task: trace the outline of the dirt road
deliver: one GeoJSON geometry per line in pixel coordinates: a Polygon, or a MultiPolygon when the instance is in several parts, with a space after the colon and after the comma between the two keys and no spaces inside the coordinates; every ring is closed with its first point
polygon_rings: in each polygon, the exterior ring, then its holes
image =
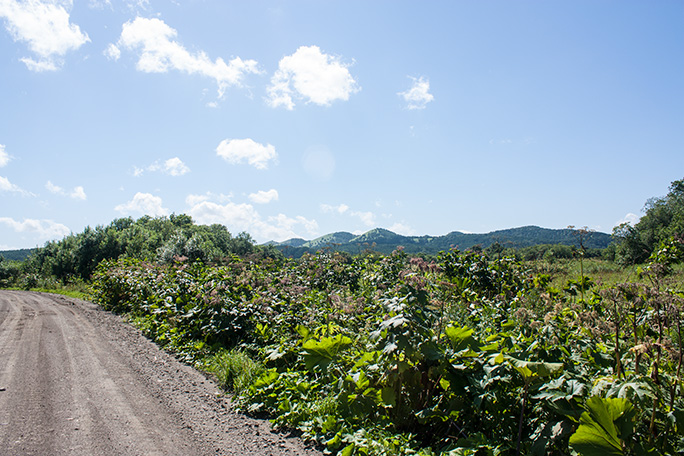
{"type": "Polygon", "coordinates": [[[305,447],[299,439],[271,432],[269,422],[250,419],[232,411],[229,399],[220,396],[215,384],[159,349],[116,316],[90,303],[60,296],[18,291],[0,291],[0,455],[321,455],[316,451],[305,447]]]}

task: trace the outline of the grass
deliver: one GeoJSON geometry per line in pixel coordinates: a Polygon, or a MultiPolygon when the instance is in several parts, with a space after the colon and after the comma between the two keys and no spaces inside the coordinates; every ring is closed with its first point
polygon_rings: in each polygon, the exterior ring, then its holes
{"type": "Polygon", "coordinates": [[[209,357],[205,362],[204,370],[215,375],[221,387],[238,395],[244,392],[264,370],[263,366],[248,356],[244,351],[237,349],[223,350],[209,357]]]}
{"type": "Polygon", "coordinates": [[[0,287],[4,289],[11,290],[31,291],[38,292],[58,294],[73,298],[85,300],[89,300],[90,298],[88,286],[83,283],[73,283],[64,285],[55,281],[51,281],[48,283],[40,283],[36,286],[28,287],[19,287],[15,286],[9,287],[0,287]]]}
{"type": "MultiPolygon", "coordinates": [[[[648,280],[639,273],[641,269],[645,268],[645,265],[622,266],[616,263],[604,260],[591,258],[583,260],[584,275],[592,279],[595,284],[602,288],[620,283],[630,282],[643,283],[648,280]]],[[[554,288],[561,289],[567,284],[568,280],[579,280],[581,273],[580,263],[579,259],[545,261],[528,262],[535,272],[547,274],[551,277],[551,284],[554,288]]],[[[673,267],[672,273],[669,278],[673,281],[680,283],[684,282],[684,263],[673,267]]]]}

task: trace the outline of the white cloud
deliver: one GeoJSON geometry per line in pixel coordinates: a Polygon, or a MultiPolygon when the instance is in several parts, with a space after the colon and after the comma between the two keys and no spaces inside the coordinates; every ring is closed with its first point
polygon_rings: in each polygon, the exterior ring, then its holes
{"type": "Polygon", "coordinates": [[[48,191],[54,194],[63,194],[64,192],[63,188],[60,187],[55,185],[50,181],[48,181],[45,186],[48,191]]]}
{"type": "Polygon", "coordinates": [[[198,205],[203,202],[211,199],[211,197],[209,193],[205,195],[196,195],[192,194],[187,196],[185,200],[186,204],[190,206],[194,206],[198,205]]]}
{"type": "Polygon", "coordinates": [[[63,237],[70,234],[71,230],[69,228],[62,224],[57,223],[51,220],[24,219],[23,221],[18,221],[8,217],[0,217],[0,223],[9,227],[16,232],[33,234],[37,238],[43,241],[63,237]]]}
{"type": "Polygon", "coordinates": [[[218,223],[223,224],[237,231],[247,231],[257,223],[260,219],[259,215],[252,205],[248,204],[238,204],[231,202],[222,205],[211,201],[202,201],[192,207],[189,212],[192,217],[199,224],[211,224],[218,223]]]}
{"type": "Polygon", "coordinates": [[[0,5],[0,16],[6,19],[5,27],[15,41],[21,41],[27,43],[29,50],[38,57],[38,60],[26,57],[21,59],[31,71],[53,71],[59,69],[63,64],[63,56],[68,52],[77,49],[90,40],[87,34],[82,33],[78,25],[70,23],[69,11],[73,3],[69,0],[59,0],[51,1],[29,0],[24,1],[10,0],[1,0],[0,5]]]}
{"type": "Polygon", "coordinates": [[[185,200],[186,204],[191,207],[197,205],[202,202],[206,201],[215,200],[221,202],[227,202],[231,200],[233,196],[231,193],[227,195],[223,194],[216,195],[211,192],[207,192],[206,194],[202,195],[198,195],[192,194],[187,196],[185,200]]]}
{"type": "Polygon", "coordinates": [[[163,207],[161,198],[148,193],[137,192],[134,196],[132,200],[126,203],[118,205],[113,209],[124,214],[139,213],[152,216],[160,216],[169,214],[169,210],[163,207]]]}
{"type": "Polygon", "coordinates": [[[0,168],[6,166],[9,162],[11,158],[5,149],[5,145],[0,144],[0,168]]]}
{"type": "Polygon", "coordinates": [[[397,94],[402,97],[407,104],[406,108],[412,110],[415,109],[424,109],[428,103],[434,101],[434,96],[429,93],[430,85],[428,80],[423,77],[417,78],[410,78],[414,81],[412,87],[406,91],[397,94]]]}
{"type": "MultiPolygon", "coordinates": [[[[158,161],[148,167],[147,169],[154,172],[159,171],[165,174],[176,177],[181,176],[190,172],[189,168],[179,157],[176,157],[165,160],[161,165],[158,161]]],[[[142,175],[142,170],[136,168],[136,176],[142,175]]]]}
{"type": "Polygon", "coordinates": [[[139,58],[136,66],[139,71],[150,73],[165,73],[171,70],[175,70],[189,74],[197,74],[214,79],[218,86],[219,99],[223,97],[226,89],[230,86],[241,87],[246,74],[259,74],[258,63],[253,60],[243,60],[237,56],[227,63],[220,57],[213,61],[202,51],[194,54],[189,52],[184,46],[174,40],[178,32],[159,19],[138,17],[134,20],[127,22],[122,26],[122,32],[116,46],[109,46],[105,52],[111,59],[118,56],[121,48],[139,52],[139,58]]]}
{"type": "Polygon", "coordinates": [[[68,196],[74,199],[86,200],[87,198],[83,187],[79,186],[75,187],[71,192],[68,192],[64,189],[54,184],[50,181],[48,181],[45,186],[48,191],[54,194],[64,196],[68,196]]]}
{"type": "Polygon", "coordinates": [[[368,226],[373,227],[377,226],[376,221],[376,216],[373,212],[355,211],[351,211],[349,206],[343,203],[336,206],[327,204],[320,204],[320,210],[324,213],[333,213],[335,212],[341,215],[344,214],[348,214],[348,216],[358,218],[363,224],[368,226]]]}
{"type": "Polygon", "coordinates": [[[272,201],[277,201],[279,197],[277,190],[273,189],[266,191],[259,191],[255,193],[251,193],[249,196],[250,201],[256,204],[266,204],[272,201]]]}
{"type": "Polygon", "coordinates": [[[639,222],[640,218],[641,217],[636,214],[632,213],[629,213],[624,216],[622,220],[618,221],[616,224],[616,226],[620,225],[624,223],[628,223],[633,226],[639,222]]]}
{"type": "Polygon", "coordinates": [[[30,192],[29,192],[10,182],[7,178],[0,176],[0,192],[7,192],[18,193],[24,196],[36,196],[30,192]]]}
{"type": "Polygon", "coordinates": [[[139,9],[147,9],[149,6],[149,0],[129,0],[125,2],[130,10],[139,9]]]}
{"type": "Polygon", "coordinates": [[[107,47],[103,52],[103,53],[107,58],[111,60],[116,61],[120,58],[121,54],[121,52],[119,48],[115,45],[111,43],[107,46],[107,47]]]}
{"type": "Polygon", "coordinates": [[[217,154],[231,164],[238,164],[246,161],[249,164],[259,169],[266,169],[268,166],[268,162],[277,158],[275,147],[270,144],[264,145],[258,143],[248,138],[244,139],[222,140],[216,150],[217,154]]]}
{"type": "Polygon", "coordinates": [[[191,171],[178,157],[174,157],[165,161],[162,169],[164,173],[168,174],[172,176],[181,176],[191,171]]]}
{"type": "Polygon", "coordinates": [[[87,198],[83,187],[81,186],[76,186],[69,195],[71,198],[75,199],[86,200],[87,198]]]}
{"type": "Polygon", "coordinates": [[[366,225],[371,227],[375,227],[376,225],[376,217],[374,213],[370,212],[367,212],[355,211],[350,213],[350,216],[351,215],[358,218],[366,225]]]}
{"type": "Polygon", "coordinates": [[[265,239],[282,241],[288,239],[299,236],[295,231],[296,227],[301,226],[309,234],[316,234],[318,229],[318,223],[314,220],[309,220],[302,216],[297,216],[293,218],[287,216],[281,213],[276,216],[272,216],[268,218],[268,224],[261,224],[259,228],[261,236],[265,239]]]}
{"type": "MultiPolygon", "coordinates": [[[[301,216],[291,217],[281,214],[264,220],[251,204],[228,202],[224,204],[219,204],[213,201],[203,200],[192,206],[187,213],[199,224],[212,224],[217,223],[225,225],[231,232],[235,233],[244,231],[250,233],[255,239],[280,241],[299,236],[294,230],[299,227],[314,235],[318,227],[317,222],[301,216]]],[[[189,197],[186,201],[191,201],[189,197]]]]}
{"type": "Polygon", "coordinates": [[[49,60],[39,60],[37,61],[30,58],[21,58],[20,61],[24,63],[30,71],[37,72],[56,71],[61,67],[53,61],[49,60]]]}
{"type": "Polygon", "coordinates": [[[141,177],[145,171],[156,172],[160,172],[175,177],[181,176],[190,172],[190,168],[178,157],[174,157],[166,160],[162,163],[157,161],[145,168],[139,168],[134,165],[133,172],[134,177],[141,177]]]}
{"type": "Polygon", "coordinates": [[[396,222],[398,223],[394,223],[391,227],[387,228],[392,232],[406,236],[409,236],[416,235],[416,231],[412,228],[404,223],[400,222],[396,222]]]}
{"type": "Polygon", "coordinates": [[[344,63],[337,57],[322,53],[318,46],[302,46],[293,54],[282,58],[279,63],[279,67],[271,79],[271,84],[267,90],[268,95],[267,102],[273,108],[282,106],[289,110],[293,109],[295,105],[294,99],[302,99],[306,102],[328,107],[335,100],[348,100],[351,94],[358,92],[360,89],[344,63]]]}
{"type": "Polygon", "coordinates": [[[99,9],[103,9],[107,7],[111,8],[111,1],[109,0],[89,0],[89,6],[90,8],[99,9]]]}
{"type": "Polygon", "coordinates": [[[336,212],[340,214],[342,214],[348,211],[349,210],[349,206],[343,203],[337,206],[334,206],[326,204],[322,204],[320,205],[321,211],[325,213],[336,212]]]}

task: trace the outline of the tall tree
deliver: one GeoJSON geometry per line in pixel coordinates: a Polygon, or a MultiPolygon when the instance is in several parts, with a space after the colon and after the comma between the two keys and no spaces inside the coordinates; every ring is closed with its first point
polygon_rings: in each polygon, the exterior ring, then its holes
{"type": "Polygon", "coordinates": [[[684,179],[671,182],[668,194],[663,197],[652,198],[647,201],[644,207],[644,215],[636,225],[621,224],[613,230],[613,234],[618,244],[616,248],[616,260],[624,264],[632,264],[644,262],[660,244],[672,238],[684,238],[684,179]]]}

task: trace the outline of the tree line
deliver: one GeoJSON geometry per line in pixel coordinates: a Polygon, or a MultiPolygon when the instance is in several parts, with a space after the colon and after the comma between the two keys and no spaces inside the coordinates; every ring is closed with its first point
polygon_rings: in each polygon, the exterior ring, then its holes
{"type": "Polygon", "coordinates": [[[180,261],[218,263],[235,255],[242,256],[253,254],[274,255],[268,247],[259,247],[248,233],[242,232],[234,236],[222,224],[197,225],[190,216],[173,214],[169,216],[155,217],[145,216],[135,220],[129,217],[116,219],[106,226],[86,227],[83,232],[69,235],[60,240],[47,242],[43,247],[39,248],[21,264],[0,258],[0,286],[21,275],[54,278],[64,283],[81,280],[88,281],[100,261],[107,259],[129,258],[161,263],[180,261]]]}
{"type": "Polygon", "coordinates": [[[644,214],[637,224],[624,223],[614,228],[613,233],[614,240],[610,247],[614,260],[621,264],[642,264],[658,250],[670,244],[684,244],[684,178],[671,183],[667,196],[650,198],[644,206],[644,214]]]}
{"type": "MultiPolygon", "coordinates": [[[[282,253],[271,245],[258,246],[248,233],[231,234],[223,224],[197,225],[188,214],[173,215],[158,217],[145,216],[135,220],[129,217],[116,219],[106,226],[86,227],[82,233],[68,235],[61,240],[51,241],[39,248],[24,262],[11,261],[0,256],[0,286],[16,285],[18,277],[33,277],[29,282],[35,282],[40,278],[50,277],[65,283],[79,280],[88,281],[98,264],[105,259],[129,258],[161,263],[179,261],[219,263],[234,256],[258,255],[282,258],[282,253]]],[[[605,249],[585,249],[579,245],[544,244],[514,249],[495,243],[484,249],[477,245],[470,248],[484,253],[491,258],[513,257],[522,261],[568,259],[580,253],[585,257],[599,257],[625,265],[642,264],[656,252],[670,245],[684,246],[684,179],[671,182],[667,196],[650,198],[644,206],[644,214],[637,224],[623,223],[612,230],[613,242],[605,249]]]]}

